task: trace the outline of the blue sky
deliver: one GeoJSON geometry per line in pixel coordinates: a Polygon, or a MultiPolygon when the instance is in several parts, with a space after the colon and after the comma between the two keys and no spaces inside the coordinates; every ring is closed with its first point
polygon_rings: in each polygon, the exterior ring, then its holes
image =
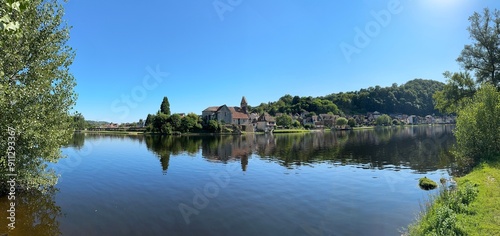
{"type": "Polygon", "coordinates": [[[65,6],[67,23],[73,27],[69,44],[77,52],[71,70],[77,81],[76,91],[79,95],[75,110],[81,112],[86,119],[111,121],[119,123],[137,121],[158,110],[163,97],[168,96],[172,113],[193,112],[200,114],[205,107],[225,104],[236,106],[244,95],[250,105],[256,106],[262,102],[274,101],[286,94],[305,96],[320,96],[343,91],[351,91],[376,85],[389,86],[393,83],[401,84],[415,78],[443,81],[442,73],[447,70],[456,71],[460,69],[455,61],[464,45],[471,42],[466,29],[469,25],[468,18],[475,11],[481,12],[484,7],[500,9],[500,2],[494,0],[478,1],[456,0],[396,0],[373,1],[366,0],[344,1],[319,0],[315,1],[281,0],[194,0],[174,1],[168,0],[122,1],[71,0],[65,6]]]}

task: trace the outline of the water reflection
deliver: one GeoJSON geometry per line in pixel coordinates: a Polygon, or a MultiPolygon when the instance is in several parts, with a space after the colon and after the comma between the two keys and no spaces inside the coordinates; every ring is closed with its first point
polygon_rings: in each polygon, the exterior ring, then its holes
{"type": "Polygon", "coordinates": [[[186,153],[189,155],[195,155],[198,151],[202,141],[200,138],[183,136],[179,137],[169,136],[146,136],[145,141],[147,149],[153,152],[159,157],[162,168],[163,173],[166,174],[169,166],[170,156],[173,155],[178,155],[182,153],[186,153]]]}
{"type": "MultiPolygon", "coordinates": [[[[15,209],[16,216],[15,217],[15,229],[9,232],[6,226],[11,222],[5,217],[0,217],[0,224],[2,227],[0,231],[0,235],[6,235],[7,231],[9,236],[24,235],[35,235],[33,232],[37,232],[36,235],[44,236],[50,236],[61,235],[57,218],[62,215],[60,207],[55,204],[55,194],[59,191],[55,188],[51,188],[47,192],[43,193],[39,191],[29,191],[16,194],[15,209]]],[[[10,201],[5,197],[0,198],[0,209],[9,209],[10,201]]]]}
{"type": "Polygon", "coordinates": [[[201,149],[202,155],[207,161],[225,163],[235,161],[241,161],[242,170],[246,171],[249,158],[254,154],[262,158],[277,162],[288,168],[292,168],[317,162],[326,162],[335,165],[356,165],[361,168],[393,169],[410,168],[420,173],[449,167],[453,159],[449,153],[449,149],[455,141],[452,132],[453,126],[416,126],[412,127],[398,127],[380,128],[369,130],[323,132],[300,134],[279,134],[228,136],[203,136],[175,137],[147,136],[145,139],[147,147],[159,157],[164,173],[168,170],[170,156],[182,153],[193,155],[201,149]]]}

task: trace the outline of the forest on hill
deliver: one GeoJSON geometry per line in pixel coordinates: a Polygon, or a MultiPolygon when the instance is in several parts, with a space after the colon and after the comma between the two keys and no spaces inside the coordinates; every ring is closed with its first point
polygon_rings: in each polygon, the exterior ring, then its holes
{"type": "Polygon", "coordinates": [[[316,114],[331,113],[341,115],[346,114],[353,115],[376,111],[387,114],[394,114],[398,113],[424,116],[430,114],[441,114],[434,108],[435,104],[432,96],[434,93],[443,89],[444,83],[438,81],[421,79],[413,79],[404,84],[400,85],[394,84],[389,87],[383,87],[377,86],[350,92],[333,93],[325,96],[317,97],[305,97],[293,96],[288,94],[281,97],[278,101],[266,103],[262,103],[258,106],[251,108],[251,111],[259,113],[266,112],[272,115],[279,113],[294,113],[312,112],[316,114]]]}

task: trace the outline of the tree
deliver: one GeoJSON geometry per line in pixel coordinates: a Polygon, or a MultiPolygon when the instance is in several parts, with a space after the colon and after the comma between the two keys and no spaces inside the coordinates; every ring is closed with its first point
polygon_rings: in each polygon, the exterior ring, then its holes
{"type": "Polygon", "coordinates": [[[202,127],[201,122],[201,118],[197,115],[193,113],[190,113],[186,116],[182,117],[181,122],[181,131],[184,132],[190,132],[196,130],[200,130],[202,127]]]}
{"type": "Polygon", "coordinates": [[[453,74],[447,71],[443,74],[448,80],[441,91],[437,91],[433,96],[436,104],[435,107],[442,112],[449,113],[455,113],[462,107],[463,107],[467,99],[471,98],[475,93],[477,89],[476,84],[468,72],[453,73],[453,74]]]}
{"type": "Polygon", "coordinates": [[[169,116],[171,115],[170,109],[170,105],[167,97],[165,96],[163,99],[163,100],[160,107],[160,112],[169,116]]]}
{"type": "Polygon", "coordinates": [[[13,34],[5,30],[0,30],[0,118],[0,130],[0,150],[15,150],[15,167],[8,169],[7,158],[0,158],[0,192],[5,192],[7,188],[7,180],[6,171],[12,171],[17,175],[16,182],[17,186],[27,189],[46,189],[58,182],[55,173],[47,170],[47,162],[56,162],[61,156],[60,147],[69,141],[73,133],[69,111],[75,103],[76,95],[74,91],[75,81],[69,69],[75,55],[73,50],[66,44],[69,39],[69,28],[63,20],[64,9],[59,0],[35,0],[31,1],[1,1],[0,5],[3,12],[8,3],[22,2],[25,6],[17,5],[13,8],[19,7],[19,11],[15,10],[9,13],[10,21],[20,24],[13,34]]]}
{"type": "Polygon", "coordinates": [[[499,73],[500,68],[500,13],[496,8],[492,14],[489,9],[485,8],[482,15],[476,12],[469,18],[471,24],[467,29],[473,42],[471,45],[465,45],[457,61],[465,70],[471,70],[475,72],[477,83],[490,82],[495,86],[499,87],[500,77],[499,73]]]}
{"type": "Polygon", "coordinates": [[[347,124],[351,127],[355,127],[356,125],[356,120],[355,119],[351,117],[350,119],[349,117],[347,124]]]}
{"type": "Polygon", "coordinates": [[[147,117],[144,125],[147,126],[148,126],[153,123],[153,122],[155,115],[151,114],[147,114],[149,115],[147,117]]]}
{"type": "Polygon", "coordinates": [[[212,132],[219,132],[221,128],[221,125],[215,120],[210,120],[208,123],[208,130],[212,132]]]}
{"type": "Polygon", "coordinates": [[[378,125],[382,125],[386,126],[391,124],[392,120],[391,117],[385,114],[382,115],[376,118],[376,124],[378,125]]]}
{"type": "Polygon", "coordinates": [[[181,131],[182,129],[182,119],[180,115],[178,114],[174,114],[169,117],[167,122],[171,124],[173,131],[181,131]]]}
{"type": "Polygon", "coordinates": [[[84,117],[81,113],[77,112],[75,112],[75,113],[72,117],[73,122],[72,123],[72,128],[75,130],[85,130],[85,129],[87,126],[87,124],[84,117]]]}
{"type": "Polygon", "coordinates": [[[292,117],[286,114],[284,114],[276,118],[276,124],[279,126],[285,127],[287,128],[291,126],[292,124],[292,117]]]}
{"type": "Polygon", "coordinates": [[[297,128],[298,128],[302,125],[301,124],[298,120],[294,120],[292,123],[292,127],[297,128]]]}
{"type": "Polygon", "coordinates": [[[347,119],[343,117],[340,117],[336,119],[336,125],[342,127],[344,127],[347,123],[348,125],[348,121],[347,119]]]}
{"type": "Polygon", "coordinates": [[[477,162],[484,160],[499,160],[500,152],[500,119],[497,118],[500,116],[500,94],[492,84],[485,84],[480,88],[471,101],[458,112],[457,125],[456,124],[455,135],[457,140],[456,153],[459,158],[466,159],[471,159],[477,162]]]}

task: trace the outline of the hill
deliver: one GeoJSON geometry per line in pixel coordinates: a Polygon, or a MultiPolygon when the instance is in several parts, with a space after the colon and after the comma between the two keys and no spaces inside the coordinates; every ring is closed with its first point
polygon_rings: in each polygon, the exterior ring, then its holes
{"type": "Polygon", "coordinates": [[[254,112],[260,113],[265,111],[273,115],[279,112],[284,113],[292,113],[313,112],[317,114],[326,113],[330,112],[334,114],[362,114],[369,112],[378,111],[382,113],[391,114],[398,113],[411,114],[423,116],[429,114],[440,114],[434,107],[434,102],[432,96],[435,92],[443,89],[444,83],[438,81],[421,79],[413,79],[404,84],[400,85],[394,84],[389,87],[383,87],[377,86],[350,92],[333,93],[322,97],[304,97],[285,95],[275,102],[262,103],[258,106],[251,109],[254,112]]]}

